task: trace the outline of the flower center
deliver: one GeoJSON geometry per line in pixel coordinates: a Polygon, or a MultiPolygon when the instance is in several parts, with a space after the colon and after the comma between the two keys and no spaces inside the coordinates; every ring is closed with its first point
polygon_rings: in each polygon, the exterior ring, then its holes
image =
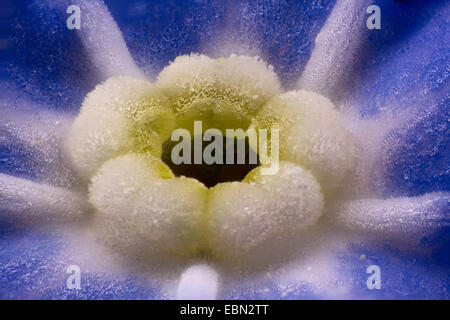
{"type": "Polygon", "coordinates": [[[89,183],[89,201],[95,209],[95,227],[106,243],[127,255],[157,263],[168,263],[193,257],[199,252],[207,252],[218,261],[231,264],[259,267],[291,255],[307,237],[307,230],[320,219],[327,198],[333,196],[352,174],[356,164],[358,146],[343,124],[332,102],[318,94],[302,90],[282,93],[278,80],[272,69],[259,59],[236,56],[217,60],[198,55],[180,57],[161,72],[156,83],[125,77],[115,77],[98,86],[86,97],[81,111],[70,130],[65,146],[69,156],[77,171],[89,183]]]}
{"type": "Polygon", "coordinates": [[[209,188],[223,182],[242,181],[249,172],[260,165],[258,154],[251,148],[247,136],[243,139],[239,138],[223,137],[221,143],[205,141],[195,137],[188,142],[190,146],[180,152],[194,151],[185,157],[190,160],[179,164],[174,163],[173,156],[174,149],[179,142],[168,139],[163,144],[163,149],[161,158],[164,163],[167,164],[172,171],[177,176],[184,176],[196,179],[209,188]],[[195,151],[195,140],[202,141],[202,146],[199,151],[203,154],[212,143],[216,143],[219,147],[211,150],[210,154],[214,159],[214,163],[208,164],[202,159],[201,163],[195,163],[194,155],[195,151]],[[251,160],[256,158],[256,162],[251,160]]]}

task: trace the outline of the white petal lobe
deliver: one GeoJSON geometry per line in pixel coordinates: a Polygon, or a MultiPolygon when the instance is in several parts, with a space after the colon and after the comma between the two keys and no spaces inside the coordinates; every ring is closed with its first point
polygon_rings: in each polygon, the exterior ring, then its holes
{"type": "Polygon", "coordinates": [[[303,234],[310,226],[314,225],[322,213],[323,199],[318,182],[309,172],[291,163],[281,162],[278,174],[271,176],[260,175],[261,167],[254,170],[242,182],[222,183],[211,189],[209,195],[208,212],[212,227],[210,243],[217,257],[225,263],[235,263],[242,266],[251,267],[258,267],[265,266],[277,260],[277,257],[286,256],[286,251],[290,250],[292,245],[300,246],[303,234]]]}
{"type": "Polygon", "coordinates": [[[206,194],[206,188],[196,180],[182,177],[175,178],[169,168],[158,159],[150,155],[141,155],[131,153],[106,162],[94,178],[90,188],[90,201],[96,209],[95,218],[99,236],[109,245],[117,249],[126,255],[137,257],[149,262],[175,262],[177,258],[188,257],[197,250],[202,236],[203,212],[206,194]]]}

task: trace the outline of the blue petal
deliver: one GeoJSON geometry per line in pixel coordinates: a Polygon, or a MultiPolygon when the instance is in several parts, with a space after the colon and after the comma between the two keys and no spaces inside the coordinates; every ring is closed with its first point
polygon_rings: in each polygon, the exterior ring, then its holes
{"type": "Polygon", "coordinates": [[[200,1],[148,2],[137,0],[127,2],[111,1],[106,2],[123,33],[129,48],[142,68],[152,72],[158,72],[178,55],[196,52],[216,55],[221,42],[228,41],[239,43],[250,41],[255,50],[272,65],[286,87],[292,86],[297,80],[308,59],[316,35],[323,24],[335,1],[331,0],[314,2],[247,1],[236,3],[232,1],[200,1]]]}
{"type": "Polygon", "coordinates": [[[392,196],[416,196],[432,192],[450,190],[450,171],[449,167],[450,157],[449,121],[450,117],[450,95],[447,95],[428,109],[418,114],[417,118],[404,127],[392,130],[384,139],[383,152],[384,157],[381,161],[384,174],[384,194],[392,196]]]}
{"type": "MultiPolygon", "coordinates": [[[[416,254],[407,254],[392,247],[388,244],[372,244],[363,243],[353,245],[350,250],[342,253],[340,259],[342,262],[341,270],[344,280],[351,284],[352,293],[359,297],[367,299],[449,299],[450,297],[448,290],[450,283],[450,276],[448,272],[448,261],[437,259],[430,255],[419,256],[416,254]],[[367,267],[371,265],[376,265],[380,267],[381,281],[381,289],[368,289],[366,283],[368,276],[367,267]]],[[[448,244],[446,248],[448,251],[448,244]]]]}
{"type": "Polygon", "coordinates": [[[415,196],[434,191],[446,191],[450,189],[450,173],[448,168],[449,158],[449,127],[450,98],[449,94],[450,60],[448,21],[450,7],[447,1],[378,1],[381,9],[381,30],[371,30],[357,62],[353,81],[350,86],[351,103],[358,108],[363,117],[371,117],[382,110],[397,113],[408,111],[415,114],[414,118],[402,127],[393,130],[385,137],[382,149],[384,156],[380,163],[383,168],[385,180],[383,193],[392,196],[415,196]]]}
{"type": "Polygon", "coordinates": [[[448,30],[448,16],[450,12],[450,5],[445,1],[417,1],[378,1],[381,9],[381,29],[369,31],[367,40],[364,45],[356,62],[356,71],[354,75],[354,81],[350,86],[353,103],[359,107],[363,116],[372,115],[382,108],[393,110],[400,110],[421,105],[425,108],[440,100],[448,91],[448,79],[450,75],[450,67],[448,63],[450,56],[449,46],[450,40],[450,34],[448,30]]]}
{"type": "Polygon", "coordinates": [[[8,22],[4,37],[7,42],[8,46],[1,51],[0,75],[2,80],[8,80],[7,86],[13,90],[18,90],[32,98],[35,102],[50,106],[56,109],[62,109],[79,108],[82,100],[95,84],[95,79],[91,73],[93,67],[81,48],[79,40],[74,31],[68,29],[66,25],[67,16],[64,5],[47,5],[43,2],[37,1],[31,4],[26,1],[1,1],[1,11],[8,13],[4,20],[8,22]]]}
{"type": "Polygon", "coordinates": [[[0,279],[0,299],[150,299],[160,297],[160,289],[139,277],[127,274],[113,274],[98,272],[83,272],[83,262],[77,257],[73,257],[64,253],[70,245],[56,232],[50,234],[32,230],[27,230],[13,225],[5,221],[0,221],[0,239],[2,243],[0,250],[0,271],[2,275],[0,279]],[[66,283],[67,279],[71,274],[66,272],[69,265],[79,265],[81,270],[81,289],[68,289],[66,283]]]}

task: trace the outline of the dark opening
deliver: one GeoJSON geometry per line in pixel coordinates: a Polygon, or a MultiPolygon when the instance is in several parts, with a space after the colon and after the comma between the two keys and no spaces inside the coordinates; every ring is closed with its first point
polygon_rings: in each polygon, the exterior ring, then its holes
{"type": "MultiPolygon", "coordinates": [[[[223,164],[216,164],[216,163],[209,165],[202,161],[202,164],[194,164],[194,139],[191,140],[191,159],[190,164],[181,163],[177,165],[172,162],[171,154],[173,147],[179,143],[179,141],[166,140],[163,145],[162,161],[168,165],[176,176],[184,176],[194,178],[198,180],[208,187],[212,187],[222,182],[239,181],[243,180],[249,172],[260,165],[258,155],[250,146],[248,142],[248,138],[245,138],[245,164],[237,164],[238,139],[234,138],[234,150],[230,150],[229,153],[234,155],[234,159],[233,164],[226,164],[227,145],[226,141],[233,138],[225,137],[223,139],[223,149],[220,156],[223,164]],[[256,155],[256,164],[250,164],[251,154],[256,155]]],[[[202,155],[204,148],[212,142],[209,141],[203,141],[202,146],[202,155]]]]}

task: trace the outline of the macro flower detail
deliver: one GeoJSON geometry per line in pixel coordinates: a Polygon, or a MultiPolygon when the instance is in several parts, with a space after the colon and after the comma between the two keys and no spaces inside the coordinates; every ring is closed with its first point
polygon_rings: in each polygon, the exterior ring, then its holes
{"type": "Polygon", "coordinates": [[[448,36],[445,32],[450,8],[445,1],[381,1],[381,29],[367,29],[366,19],[371,0],[333,0],[306,2],[251,1],[239,3],[190,1],[159,3],[79,0],[80,28],[68,29],[66,1],[36,1],[29,5],[5,1],[5,15],[12,14],[9,41],[1,39],[2,99],[0,106],[0,236],[4,242],[0,250],[0,298],[94,299],[99,298],[261,299],[336,298],[448,298],[449,195],[448,144],[448,36]],[[238,146],[244,146],[245,158],[255,156],[255,163],[195,162],[197,148],[216,157],[236,157],[238,146]],[[82,272],[80,289],[65,288],[68,269],[82,272]],[[381,287],[367,285],[371,270],[381,270],[381,287]],[[229,129],[256,133],[256,137],[227,135],[229,129]],[[178,141],[188,142],[188,149],[179,149],[178,141]],[[225,143],[212,151],[211,145],[219,140],[225,143]],[[194,157],[193,163],[176,162],[194,157]]]}
{"type": "Polygon", "coordinates": [[[148,262],[168,263],[181,259],[190,259],[201,256],[216,260],[225,265],[259,268],[269,265],[282,252],[289,252],[287,243],[301,244],[301,240],[322,214],[326,197],[331,196],[351,173],[356,161],[356,141],[343,126],[334,105],[321,95],[305,91],[292,91],[281,94],[281,86],[271,67],[258,58],[232,55],[227,58],[212,59],[201,54],[179,57],[160,73],[155,83],[127,77],[112,78],[97,86],[86,98],[79,114],[67,134],[65,150],[80,176],[86,177],[89,187],[89,201],[94,207],[94,223],[104,242],[129,256],[138,257],[148,262]],[[281,133],[281,162],[275,175],[263,175],[259,166],[250,171],[242,181],[222,182],[208,189],[201,181],[181,175],[177,176],[162,159],[163,145],[174,129],[182,127],[194,133],[194,121],[202,121],[203,131],[212,127],[224,131],[229,128],[277,128],[281,133]]]}

